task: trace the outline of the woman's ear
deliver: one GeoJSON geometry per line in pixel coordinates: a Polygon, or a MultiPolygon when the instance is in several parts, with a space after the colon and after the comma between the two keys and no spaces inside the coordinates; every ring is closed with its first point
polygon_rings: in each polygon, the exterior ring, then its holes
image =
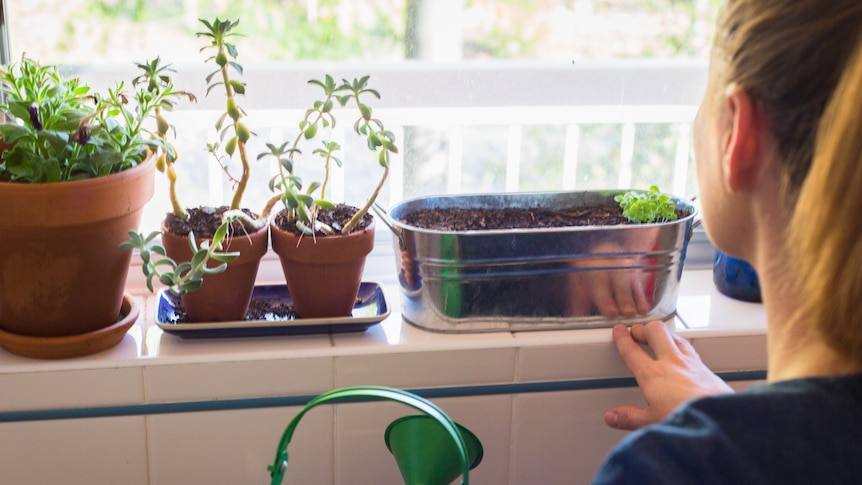
{"type": "Polygon", "coordinates": [[[722,165],[725,186],[732,192],[736,192],[744,188],[758,166],[758,158],[760,150],[759,144],[765,128],[761,122],[756,103],[748,93],[737,84],[730,84],[725,91],[724,99],[728,123],[725,127],[730,131],[725,135],[724,152],[722,165]]]}

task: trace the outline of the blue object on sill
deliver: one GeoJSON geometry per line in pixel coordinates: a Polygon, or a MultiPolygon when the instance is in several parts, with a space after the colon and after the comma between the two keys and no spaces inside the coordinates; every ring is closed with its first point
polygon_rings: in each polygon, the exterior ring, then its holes
{"type": "Polygon", "coordinates": [[[751,302],[762,302],[758,276],[755,270],[750,264],[743,260],[729,256],[719,250],[716,250],[713,272],[714,283],[719,291],[726,296],[736,299],[751,302]]]}

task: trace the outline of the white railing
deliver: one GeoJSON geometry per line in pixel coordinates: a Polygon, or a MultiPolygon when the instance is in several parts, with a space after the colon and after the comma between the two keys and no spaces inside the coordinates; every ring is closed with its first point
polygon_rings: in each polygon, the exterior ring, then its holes
{"type": "MultiPolygon", "coordinates": [[[[653,140],[638,134],[651,125],[665,125],[664,155],[647,173],[665,190],[679,195],[692,196],[691,124],[704,89],[707,63],[688,59],[683,61],[626,61],[572,65],[522,62],[450,63],[409,62],[368,64],[325,62],[246,65],[244,78],[249,92],[240,102],[248,112],[248,124],[257,135],[248,149],[254,155],[263,149],[263,142],[278,142],[295,135],[297,121],[319,92],[305,81],[327,74],[347,78],[371,74],[371,83],[384,97],[375,104],[375,115],[394,131],[402,151],[392,161],[391,178],[380,202],[385,206],[416,195],[415,189],[451,193],[525,190],[521,181],[536,163],[523,157],[529,129],[560,130],[562,139],[552,147],[563,166],[526,189],[564,190],[625,187],[643,183],[643,176],[636,180],[636,158],[653,140]],[[591,144],[589,127],[611,127],[611,140],[604,139],[599,151],[611,174],[592,183],[580,175],[593,168],[596,161],[584,158],[582,148],[591,144]],[[432,129],[438,152],[417,154],[414,140],[405,140],[406,127],[432,129]],[[473,135],[479,128],[496,132],[489,146],[495,155],[477,156],[473,135]],[[483,172],[498,171],[490,187],[476,182],[483,172]],[[495,167],[484,167],[477,160],[495,159],[495,167]],[[405,167],[404,152],[412,153],[411,167],[405,167]]],[[[216,139],[211,127],[220,112],[222,100],[217,93],[204,98],[206,66],[176,66],[175,85],[199,94],[199,103],[180,106],[170,117],[179,134],[177,144],[183,153],[178,170],[185,186],[184,204],[222,204],[228,200],[229,187],[219,166],[203,151],[207,141],[216,139]]],[[[373,160],[363,169],[334,170],[329,199],[351,201],[367,195],[380,172],[373,160]]],[[[79,68],[78,74],[101,89],[117,80],[134,77],[134,69],[79,68]]],[[[158,191],[145,214],[144,228],[155,228],[169,206],[163,180],[158,180],[158,191]]],[[[261,170],[257,165],[258,179],[247,197],[249,208],[260,207],[268,195],[265,183],[276,167],[261,170]]],[[[341,119],[333,139],[346,140],[353,121],[341,119]]],[[[350,145],[346,143],[345,157],[356,156],[350,145]]]]}

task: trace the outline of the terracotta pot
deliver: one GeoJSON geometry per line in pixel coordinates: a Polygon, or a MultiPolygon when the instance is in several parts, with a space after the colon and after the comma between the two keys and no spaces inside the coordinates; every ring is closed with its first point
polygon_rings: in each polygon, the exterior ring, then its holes
{"type": "MultiPolygon", "coordinates": [[[[181,296],[181,300],[188,316],[193,322],[241,321],[246,317],[260,262],[268,249],[268,229],[266,225],[254,233],[233,235],[225,239],[223,245],[226,252],[240,251],[241,255],[238,259],[228,264],[226,272],[213,275],[205,275],[202,287],[196,291],[181,296]]],[[[162,228],[162,241],[168,256],[178,262],[190,261],[192,256],[187,236],[178,236],[168,232],[163,223],[162,228]]],[[[207,266],[214,267],[222,263],[210,261],[207,266]]],[[[199,246],[205,239],[197,239],[199,246]]]]}
{"type": "Polygon", "coordinates": [[[117,323],[124,297],[125,284],[132,250],[119,251],[118,246],[128,239],[128,230],[138,230],[142,208],[153,196],[155,157],[140,165],[113,175],[78,181],[40,184],[0,183],[0,207],[4,208],[0,223],[0,329],[12,334],[42,337],[60,337],[94,332],[117,323]]]}
{"type": "Polygon", "coordinates": [[[8,333],[0,329],[0,344],[9,351],[16,354],[29,357],[43,359],[63,359],[88,355],[114,347],[124,339],[128,331],[140,317],[141,311],[141,306],[133,296],[126,294],[123,300],[119,317],[116,323],[91,332],[75,335],[56,337],[49,337],[27,336],[8,333]]]}
{"type": "Polygon", "coordinates": [[[273,250],[279,255],[286,281],[297,315],[303,318],[324,318],[350,316],[354,306],[363,273],[366,256],[370,253],[374,245],[374,234],[375,226],[373,222],[364,230],[345,235],[319,236],[315,238],[307,236],[300,237],[281,229],[272,220],[271,225],[273,250]]]}

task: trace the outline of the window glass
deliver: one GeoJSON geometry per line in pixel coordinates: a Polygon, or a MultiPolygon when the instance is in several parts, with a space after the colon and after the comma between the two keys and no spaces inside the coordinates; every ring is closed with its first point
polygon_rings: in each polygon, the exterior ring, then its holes
{"type": "MultiPolygon", "coordinates": [[[[205,97],[205,54],[199,53],[198,18],[239,18],[243,37],[236,40],[249,92],[240,104],[249,112],[248,123],[256,135],[248,147],[251,154],[263,151],[265,143],[293,139],[300,113],[316,93],[305,81],[329,73],[338,78],[372,74],[371,84],[383,94],[375,114],[396,134],[402,154],[394,161],[388,189],[378,200],[385,206],[404,198],[441,193],[590,189],[657,186],[686,197],[695,191],[690,144],[690,124],[704,87],[706,62],[718,0],[14,0],[6,2],[11,60],[25,56],[47,63],[62,63],[95,87],[103,88],[135,76],[134,64],[159,56],[176,68],[176,86],[197,93],[199,103],[180,105],[170,120],[177,128],[178,170],[182,202],[189,206],[225,203],[232,187],[204,148],[217,135],[212,127],[221,109],[217,93],[205,97]]],[[[332,182],[335,195],[360,204],[378,175],[374,160],[349,161],[332,182]]],[[[259,161],[246,205],[256,211],[269,196],[266,183],[274,168],[259,161]]],[[[145,216],[145,229],[155,228],[168,206],[164,180],[159,180],[158,191],[145,216]]],[[[338,131],[351,158],[362,153],[362,146],[348,139],[338,131]]],[[[309,163],[309,173],[321,169],[309,163]]]]}

